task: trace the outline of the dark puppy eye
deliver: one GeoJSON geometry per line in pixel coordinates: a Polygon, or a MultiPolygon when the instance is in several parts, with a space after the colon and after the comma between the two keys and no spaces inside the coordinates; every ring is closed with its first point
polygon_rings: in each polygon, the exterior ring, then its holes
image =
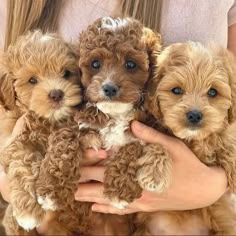
{"type": "Polygon", "coordinates": [[[65,70],[63,76],[65,79],[68,79],[71,75],[72,74],[69,70],[65,70]]]}
{"type": "Polygon", "coordinates": [[[218,94],[217,90],[213,88],[210,88],[207,93],[209,97],[216,97],[218,94]]]}
{"type": "Polygon", "coordinates": [[[38,82],[37,78],[33,77],[31,77],[28,82],[32,84],[37,84],[38,82]]]}
{"type": "Polygon", "coordinates": [[[173,94],[174,93],[175,95],[179,95],[183,94],[183,90],[179,87],[176,87],[171,90],[173,94]]]}
{"type": "Polygon", "coordinates": [[[98,60],[93,60],[91,63],[91,67],[96,70],[100,69],[101,65],[100,61],[98,60]]]}
{"type": "Polygon", "coordinates": [[[128,70],[134,70],[137,66],[136,62],[135,62],[131,60],[127,60],[125,63],[125,68],[128,70]]]}

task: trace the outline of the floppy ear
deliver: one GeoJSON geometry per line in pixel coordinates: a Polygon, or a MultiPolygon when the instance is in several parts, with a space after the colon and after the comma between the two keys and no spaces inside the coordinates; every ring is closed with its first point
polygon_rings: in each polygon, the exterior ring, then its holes
{"type": "Polygon", "coordinates": [[[151,67],[156,65],[157,63],[157,58],[160,53],[162,48],[161,43],[161,37],[159,33],[155,33],[155,32],[148,28],[144,27],[143,30],[143,34],[142,38],[146,46],[146,49],[148,53],[149,57],[150,65],[151,67]]]}
{"type": "Polygon", "coordinates": [[[15,93],[13,84],[13,80],[11,78],[7,73],[0,70],[0,105],[6,109],[7,110],[13,110],[15,107],[15,93]]]}

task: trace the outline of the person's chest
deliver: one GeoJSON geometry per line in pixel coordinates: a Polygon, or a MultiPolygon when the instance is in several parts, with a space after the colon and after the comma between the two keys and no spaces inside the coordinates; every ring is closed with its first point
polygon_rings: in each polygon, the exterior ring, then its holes
{"type": "Polygon", "coordinates": [[[111,16],[117,6],[117,0],[64,0],[59,19],[59,27],[58,31],[65,39],[69,40],[74,39],[78,39],[79,33],[83,30],[87,28],[87,26],[99,17],[107,16],[111,16]]]}
{"type": "Polygon", "coordinates": [[[211,41],[221,44],[223,46],[227,46],[228,20],[228,13],[234,2],[234,0],[198,0],[200,1],[192,0],[164,0],[163,5],[161,21],[161,32],[163,36],[163,40],[165,45],[177,42],[182,42],[190,40],[197,41],[204,43],[211,41]]]}

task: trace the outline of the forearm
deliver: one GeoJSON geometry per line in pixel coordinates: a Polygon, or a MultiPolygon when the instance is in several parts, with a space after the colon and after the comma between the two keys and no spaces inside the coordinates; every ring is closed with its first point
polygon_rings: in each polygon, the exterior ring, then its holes
{"type": "Polygon", "coordinates": [[[236,56],[236,23],[232,25],[228,28],[228,49],[234,53],[236,56]]]}

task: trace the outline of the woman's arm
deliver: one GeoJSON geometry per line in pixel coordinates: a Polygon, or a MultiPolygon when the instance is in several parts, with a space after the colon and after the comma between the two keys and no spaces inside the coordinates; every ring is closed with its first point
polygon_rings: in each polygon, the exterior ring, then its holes
{"type": "MultiPolygon", "coordinates": [[[[95,202],[92,208],[94,211],[106,213],[123,214],[127,214],[140,211],[147,212],[162,210],[186,210],[204,207],[210,205],[219,199],[224,194],[227,189],[227,179],[224,171],[220,168],[212,167],[208,167],[199,161],[197,158],[186,145],[177,139],[162,134],[153,129],[135,121],[132,124],[132,130],[135,136],[149,143],[158,143],[165,146],[173,160],[173,164],[172,183],[168,190],[164,193],[160,194],[144,191],[142,197],[129,205],[127,209],[121,210],[110,206],[108,201],[103,196],[103,183],[81,183],[75,196],[78,201],[84,201],[95,202]]],[[[82,181],[96,180],[102,182],[104,177],[105,167],[97,166],[87,167],[82,169],[82,181]]]]}
{"type": "Polygon", "coordinates": [[[234,53],[236,57],[236,23],[232,25],[228,28],[228,49],[234,53]]]}

